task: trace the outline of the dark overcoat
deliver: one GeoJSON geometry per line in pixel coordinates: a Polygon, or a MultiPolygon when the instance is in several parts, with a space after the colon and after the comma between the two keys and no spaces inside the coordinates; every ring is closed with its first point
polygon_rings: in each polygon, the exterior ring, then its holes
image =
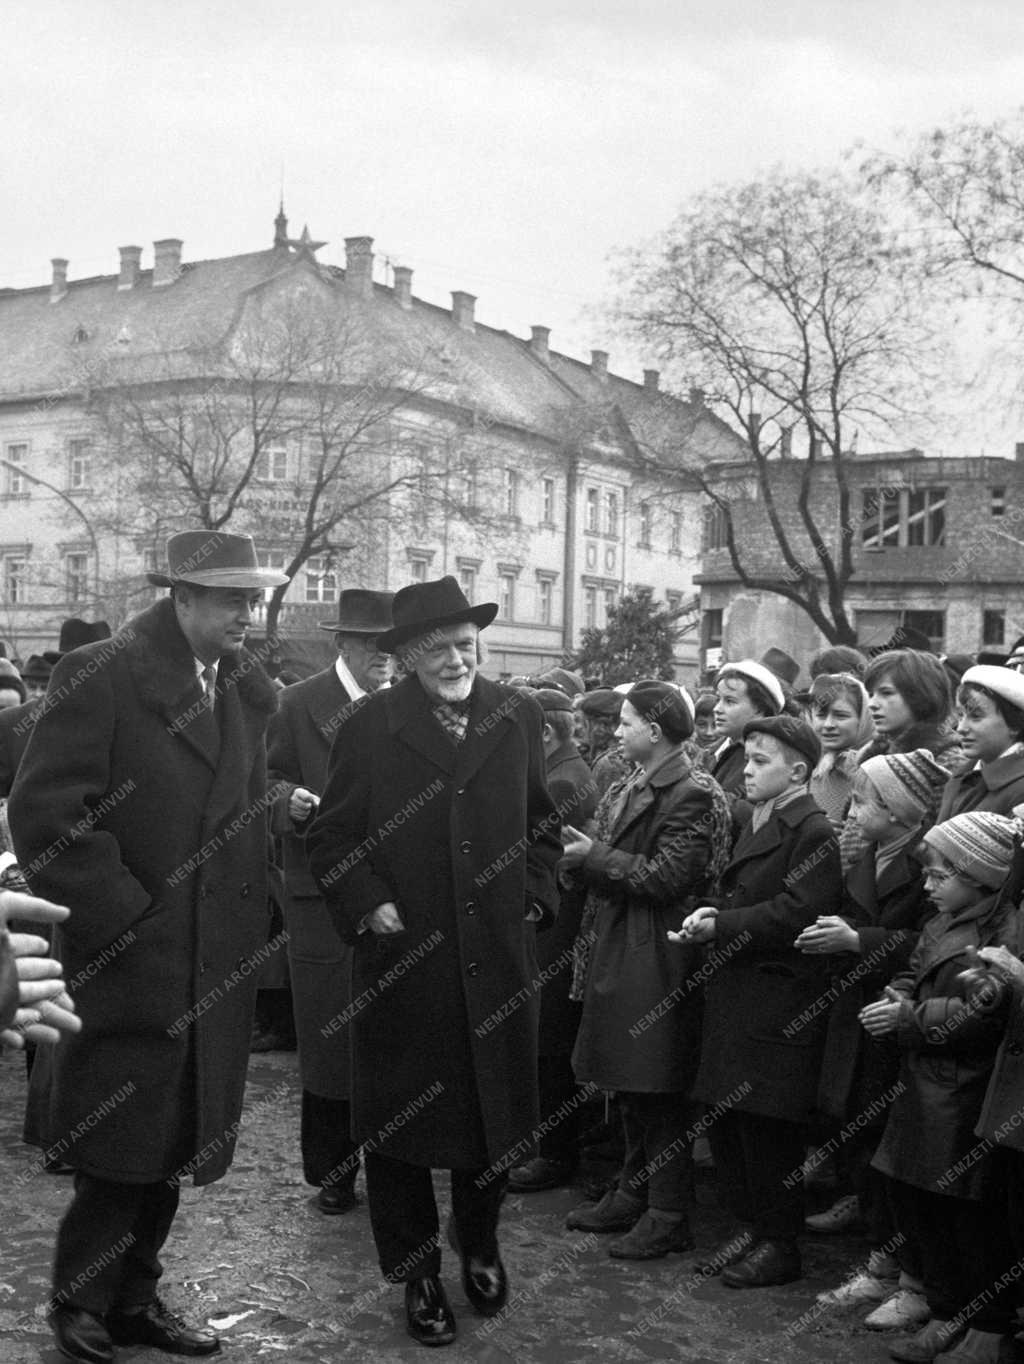
{"type": "Polygon", "coordinates": [[[361,1143],[412,1164],[470,1169],[499,1160],[533,1131],[537,1122],[537,1024],[540,982],[528,912],[536,904],[547,917],[558,911],[554,873],[561,850],[558,818],[545,785],[541,707],[525,694],[477,676],[473,688],[466,735],[458,747],[441,726],[419,681],[413,675],[356,703],[338,730],[322,804],[307,838],[310,863],[341,936],[355,946],[352,984],[353,1134],[361,1143]],[[381,937],[359,925],[379,904],[396,903],[405,932],[381,937]]]}
{"type": "Polygon", "coordinates": [[[713,796],[711,779],[695,782],[687,758],[676,753],[620,804],[607,842],[595,840],[578,872],[588,887],[603,896],[594,926],[583,999],[583,1015],[572,1060],[577,1080],[615,1091],[657,1093],[689,1091],[700,1057],[701,991],[693,969],[700,964],[696,950],[671,944],[667,935],[708,890],[706,873],[711,857],[713,796]]]}
{"type": "MultiPolygon", "coordinates": [[[[846,872],[842,915],[858,933],[860,952],[836,954],[831,988],[833,1001],[829,1014],[819,1091],[819,1108],[830,1118],[843,1119],[865,1111],[898,1080],[899,1052],[893,1037],[871,1037],[859,1022],[858,1013],[867,1004],[877,1000],[892,977],[907,968],[922,925],[934,911],[925,892],[921,863],[905,848],[887,863],[876,880],[875,855],[873,846],[846,872]]],[[[884,1125],[884,1111],[876,1125],[884,1125]]]]}
{"type": "Polygon", "coordinates": [[[1024,990],[1017,983],[1007,988],[1008,1001],[1005,1033],[998,1051],[976,1130],[978,1136],[1019,1153],[1024,1152],[1024,990]]]}
{"type": "Polygon", "coordinates": [[[152,1183],[187,1171],[201,1184],[221,1177],[230,1164],[242,1105],[257,972],[268,952],[266,724],[276,704],[275,691],[253,656],[227,654],[219,662],[215,719],[203,705],[192,654],[168,597],[145,610],[111,639],[75,650],[57,664],[14,785],[9,810],[16,851],[34,892],[70,906],[71,917],[54,931],[54,944],[83,1022],[82,1032],[38,1053],[31,1080],[25,1137],[36,1144],[55,1148],[73,1166],[107,1180],[152,1183]]]}
{"type": "Polygon", "coordinates": [[[331,745],[351,698],[332,667],[283,690],[268,732],[269,781],[282,788],[273,808],[273,832],[281,836],[285,885],[284,911],[302,1085],[309,1092],[331,1099],[350,1099],[350,1027],[342,1019],[351,1000],[352,948],[341,941],[308,866],[304,835],[311,820],[297,826],[288,816],[288,800],[297,785],[323,795],[331,745]]]}
{"type": "Polygon", "coordinates": [[[930,1192],[970,1199],[981,1199],[986,1162],[972,1159],[961,1171],[954,1168],[978,1144],[975,1134],[1005,1023],[1005,1008],[991,1009],[966,1000],[960,974],[971,965],[966,950],[1006,942],[1010,915],[991,894],[956,915],[936,914],[923,928],[907,970],[894,978],[891,985],[905,998],[895,1034],[900,1053],[899,1081],[903,1087],[890,1106],[885,1131],[872,1164],[887,1175],[930,1192]]]}
{"type": "Polygon", "coordinates": [[[43,703],[43,698],[36,697],[20,705],[0,711],[0,797],[9,796],[17,771],[31,735],[35,719],[43,703]]]}
{"type": "MultiPolygon", "coordinates": [[[[557,920],[548,930],[538,933],[536,946],[538,967],[544,981],[541,993],[538,1051],[544,1057],[570,1057],[580,1021],[580,1004],[568,998],[572,978],[572,947],[579,929],[585,895],[584,886],[574,883],[561,886],[557,920]]],[[[546,772],[549,792],[563,824],[582,830],[593,816],[597,802],[596,781],[574,742],[568,739],[547,757],[546,772]]]]}
{"type": "Polygon", "coordinates": [[[1018,752],[1001,757],[981,767],[973,766],[962,774],[952,776],[943,789],[935,823],[940,823],[958,814],[973,811],[983,811],[1010,815],[1015,806],[1024,802],[1024,752],[1018,752]]]}
{"type": "Polygon", "coordinates": [[[792,943],[819,916],[840,913],[842,886],[838,847],[828,820],[811,796],[803,794],[778,808],[755,833],[749,821],[740,834],[723,877],[715,940],[707,955],[710,970],[706,981],[704,1027],[700,1068],[695,1087],[697,1097],[712,1106],[727,1099],[735,1109],[798,1122],[808,1121],[814,1111],[825,1022],[827,1016],[830,957],[800,953],[792,943]]]}

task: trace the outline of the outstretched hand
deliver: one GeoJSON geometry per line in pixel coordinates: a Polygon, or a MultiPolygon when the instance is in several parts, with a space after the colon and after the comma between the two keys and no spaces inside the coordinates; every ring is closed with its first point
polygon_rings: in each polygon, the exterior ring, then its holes
{"type": "Polygon", "coordinates": [[[73,1002],[66,992],[62,964],[50,956],[46,940],[33,934],[7,932],[7,924],[11,919],[45,923],[59,923],[68,917],[68,909],[37,897],[14,891],[1,891],[0,896],[0,1043],[22,1049],[26,1040],[44,1044],[56,1044],[64,1032],[78,1032],[82,1026],[73,1002]]]}

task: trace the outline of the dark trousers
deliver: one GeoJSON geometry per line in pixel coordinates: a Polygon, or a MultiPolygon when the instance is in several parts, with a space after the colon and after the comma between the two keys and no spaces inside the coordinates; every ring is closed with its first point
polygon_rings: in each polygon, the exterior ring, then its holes
{"type": "Polygon", "coordinates": [[[924,1190],[893,1178],[890,1188],[898,1229],[912,1239],[920,1254],[925,1295],[934,1318],[946,1321],[960,1316],[977,1330],[1002,1333],[1009,1331],[1015,1284],[999,1285],[999,1277],[1013,1260],[1005,1228],[1005,1209],[1000,1217],[993,1217],[993,1208],[980,1201],[951,1197],[924,1190]]]}
{"type": "Polygon", "coordinates": [[[539,1138],[538,1151],[541,1156],[575,1167],[579,1159],[579,1131],[583,1105],[576,1102],[579,1092],[575,1079],[570,1055],[540,1056],[538,1063],[538,1086],[541,1117],[550,1123],[559,1112],[564,1115],[539,1138]]]}
{"type": "Polygon", "coordinates": [[[305,1182],[315,1186],[328,1185],[352,1188],[359,1169],[358,1144],[351,1138],[351,1106],[348,1100],[331,1099],[303,1090],[301,1108],[301,1149],[305,1182]]]}
{"type": "Polygon", "coordinates": [[[129,1184],[105,1181],[78,1171],[74,1179],[74,1196],[58,1230],[53,1276],[54,1299],[65,1301],[101,1316],[113,1307],[129,1309],[146,1305],[153,1300],[163,1270],[158,1256],[169,1232],[179,1203],[179,1187],[173,1183],[129,1184]]]}
{"type": "Polygon", "coordinates": [[[801,1124],[732,1109],[718,1117],[709,1130],[708,1135],[716,1167],[720,1197],[737,1222],[750,1225],[756,1239],[795,1242],[803,1229],[804,1201],[801,1173],[805,1146],[805,1130],[801,1124]]]}
{"type": "MultiPolygon", "coordinates": [[[[438,1215],[430,1169],[391,1158],[380,1153],[367,1151],[364,1157],[370,1218],[382,1273],[392,1283],[440,1274],[441,1261],[438,1215]]],[[[453,1221],[462,1254],[493,1262],[497,1254],[497,1224],[508,1175],[491,1167],[450,1170],[453,1221]]]]}
{"type": "Polygon", "coordinates": [[[686,1135],[695,1110],[685,1093],[655,1093],[619,1092],[617,1096],[622,1119],[625,1142],[625,1159],[619,1178],[619,1190],[652,1208],[686,1214],[693,1197],[692,1137],[686,1135]]]}

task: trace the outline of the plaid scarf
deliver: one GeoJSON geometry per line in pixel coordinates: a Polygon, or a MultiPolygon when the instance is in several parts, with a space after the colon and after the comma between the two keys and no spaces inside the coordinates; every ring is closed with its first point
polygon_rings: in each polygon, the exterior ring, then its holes
{"type": "Polygon", "coordinates": [[[465,700],[452,702],[444,701],[433,704],[432,711],[438,722],[457,747],[464,739],[467,732],[471,697],[465,700]]]}

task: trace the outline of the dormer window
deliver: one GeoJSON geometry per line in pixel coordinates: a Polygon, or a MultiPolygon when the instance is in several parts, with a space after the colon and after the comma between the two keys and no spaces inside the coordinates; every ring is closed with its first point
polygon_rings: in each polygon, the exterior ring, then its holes
{"type": "Polygon", "coordinates": [[[89,340],[89,334],[84,326],[78,326],[75,331],[72,338],[72,344],[83,344],[89,340]]]}

